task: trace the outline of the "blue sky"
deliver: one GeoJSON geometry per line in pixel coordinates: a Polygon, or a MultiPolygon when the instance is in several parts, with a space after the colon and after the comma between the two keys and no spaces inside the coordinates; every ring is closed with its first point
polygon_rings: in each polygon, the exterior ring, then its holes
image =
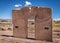
{"type": "Polygon", "coordinates": [[[34,6],[47,7],[52,8],[52,18],[58,20],[60,19],[60,0],[0,0],[0,19],[12,19],[12,9],[19,8],[21,8],[29,5],[34,6]]]}

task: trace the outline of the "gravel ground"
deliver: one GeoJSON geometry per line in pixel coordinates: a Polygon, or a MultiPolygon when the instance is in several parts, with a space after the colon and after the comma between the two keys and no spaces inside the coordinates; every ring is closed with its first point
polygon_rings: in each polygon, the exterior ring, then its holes
{"type": "MultiPolygon", "coordinates": [[[[0,31],[0,43],[60,43],[60,38],[53,38],[53,42],[49,42],[45,41],[37,40],[26,39],[20,38],[11,37],[1,36],[2,35],[13,35],[13,31],[0,31]]],[[[55,33],[54,32],[54,34],[55,34],[55,33]]]]}

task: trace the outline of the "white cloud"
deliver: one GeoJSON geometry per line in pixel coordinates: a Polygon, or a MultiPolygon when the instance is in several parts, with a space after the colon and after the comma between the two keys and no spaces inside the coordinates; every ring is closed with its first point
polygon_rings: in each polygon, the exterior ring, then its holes
{"type": "Polygon", "coordinates": [[[52,20],[59,21],[60,21],[60,18],[56,18],[52,20]]]}
{"type": "Polygon", "coordinates": [[[29,6],[32,5],[31,2],[25,1],[25,6],[29,6]]]}
{"type": "Polygon", "coordinates": [[[20,4],[16,4],[13,6],[18,7],[23,6],[20,4]]]}

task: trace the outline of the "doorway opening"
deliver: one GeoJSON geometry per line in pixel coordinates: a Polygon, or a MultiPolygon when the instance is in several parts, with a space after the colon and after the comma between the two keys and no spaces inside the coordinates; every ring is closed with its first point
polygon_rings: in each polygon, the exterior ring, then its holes
{"type": "Polygon", "coordinates": [[[35,39],[35,19],[28,19],[28,25],[27,34],[27,38],[31,39],[35,39]]]}

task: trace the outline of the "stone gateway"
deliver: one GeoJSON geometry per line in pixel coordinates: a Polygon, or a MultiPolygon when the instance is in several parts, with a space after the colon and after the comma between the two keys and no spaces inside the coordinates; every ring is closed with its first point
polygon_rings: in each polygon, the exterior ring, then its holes
{"type": "Polygon", "coordinates": [[[26,7],[19,9],[13,10],[12,12],[13,16],[12,14],[13,27],[13,36],[21,38],[25,38],[32,39],[41,40],[52,41],[52,13],[51,8],[47,8],[41,7],[31,6],[33,7],[26,7]]]}

